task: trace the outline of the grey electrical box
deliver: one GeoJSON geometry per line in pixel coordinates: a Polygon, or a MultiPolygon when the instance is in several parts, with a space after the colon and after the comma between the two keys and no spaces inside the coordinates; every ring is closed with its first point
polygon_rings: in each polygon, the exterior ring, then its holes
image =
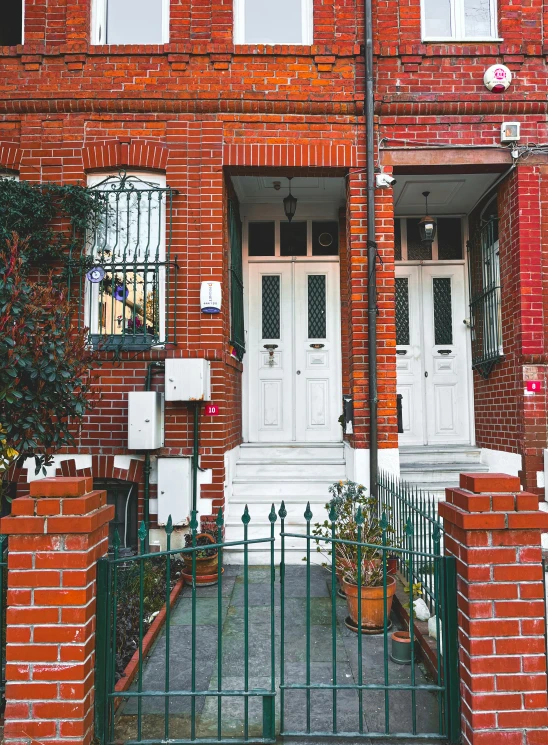
{"type": "Polygon", "coordinates": [[[165,393],[167,401],[211,401],[211,385],[210,362],[201,358],[195,359],[165,359],[165,393]]]}
{"type": "Polygon", "coordinates": [[[187,524],[190,514],[191,490],[191,465],[192,459],[188,457],[175,457],[171,458],[158,458],[158,483],[157,487],[158,503],[158,525],[166,525],[171,515],[173,525],[178,526],[187,524]]]}
{"type": "Polygon", "coordinates": [[[128,448],[132,450],[155,450],[164,447],[164,394],[152,391],[148,392],[139,391],[128,393],[128,448]]]}

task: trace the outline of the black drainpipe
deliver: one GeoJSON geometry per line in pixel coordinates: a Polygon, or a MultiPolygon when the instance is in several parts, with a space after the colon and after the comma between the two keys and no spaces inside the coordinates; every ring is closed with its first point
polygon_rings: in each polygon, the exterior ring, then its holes
{"type": "Polygon", "coordinates": [[[372,0],[364,0],[365,30],[365,107],[366,153],[367,211],[368,299],[368,369],[370,428],[370,492],[373,497],[377,497],[378,455],[378,403],[377,380],[377,297],[376,276],[377,244],[375,238],[375,171],[374,148],[374,101],[372,0]]]}
{"type": "MultiPolygon", "coordinates": [[[[145,552],[148,553],[149,547],[150,513],[150,482],[151,464],[150,451],[146,451],[145,456],[143,472],[144,480],[144,522],[146,527],[145,548],[145,552]]],[[[164,363],[160,362],[148,362],[145,384],[145,391],[151,392],[153,371],[154,368],[165,369],[164,363]]]]}

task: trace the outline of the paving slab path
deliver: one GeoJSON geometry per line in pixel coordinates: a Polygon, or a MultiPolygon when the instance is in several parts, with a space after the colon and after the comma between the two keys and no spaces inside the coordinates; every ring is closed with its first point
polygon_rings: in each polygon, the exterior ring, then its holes
{"type": "MultiPolygon", "coordinates": [[[[197,588],[195,641],[196,669],[196,691],[217,691],[220,672],[223,690],[243,690],[245,677],[244,568],[229,564],[223,573],[221,615],[218,619],[218,586],[197,588]]],[[[166,689],[166,638],[169,633],[169,691],[190,691],[193,638],[191,588],[185,587],[172,613],[169,629],[164,628],[144,664],[142,690],[147,693],[139,704],[137,698],[126,698],[117,711],[115,740],[123,742],[137,739],[137,720],[140,707],[143,740],[164,741],[165,735],[166,696],[161,695],[166,689]]],[[[331,576],[324,568],[317,566],[311,568],[310,601],[310,678],[313,683],[333,685],[333,639],[336,644],[336,678],[338,685],[357,685],[359,662],[357,635],[346,626],[347,609],[345,599],[337,596],[335,633],[333,638],[331,576]]],[[[277,732],[281,716],[280,672],[282,646],[279,571],[277,567],[274,594],[275,637],[271,635],[271,600],[270,567],[250,567],[248,586],[248,688],[270,690],[272,650],[274,643],[277,732]]],[[[285,628],[283,651],[286,684],[306,684],[307,599],[305,566],[287,566],[285,586],[285,628]]],[[[431,691],[390,691],[388,698],[389,728],[391,733],[411,732],[413,705],[415,710],[417,733],[437,733],[439,725],[438,698],[431,691]]],[[[373,743],[367,733],[385,733],[387,704],[384,690],[364,690],[363,695],[363,736],[346,738],[344,743],[373,743]]],[[[362,635],[362,667],[364,684],[385,684],[384,636],[362,635]]],[[[196,696],[194,700],[195,738],[216,738],[218,730],[219,697],[196,696]]],[[[328,689],[310,692],[310,726],[312,732],[333,732],[334,692],[328,689]]],[[[169,739],[191,739],[192,697],[171,695],[169,699],[169,739]]],[[[359,729],[359,698],[356,690],[350,688],[336,693],[337,733],[356,733],[359,729]]],[[[305,731],[307,727],[307,691],[291,689],[284,692],[284,731],[305,731]]],[[[221,707],[223,737],[241,739],[244,734],[244,700],[242,696],[223,697],[221,707]]],[[[262,736],[263,698],[249,699],[248,709],[250,742],[262,736]]],[[[388,661],[389,684],[410,685],[411,668],[388,661]]],[[[311,745],[319,740],[306,737],[284,738],[286,744],[311,745]]],[[[416,684],[429,683],[422,665],[415,665],[416,684]]],[[[139,691],[136,681],[130,691],[139,691]]],[[[334,738],[322,738],[322,742],[332,742],[334,738]]]]}

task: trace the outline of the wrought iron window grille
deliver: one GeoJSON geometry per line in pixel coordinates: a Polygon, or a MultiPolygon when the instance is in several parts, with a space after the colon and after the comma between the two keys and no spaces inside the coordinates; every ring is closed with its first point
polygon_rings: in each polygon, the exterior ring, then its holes
{"type": "Polygon", "coordinates": [[[116,177],[110,176],[91,187],[92,193],[101,206],[98,217],[88,235],[82,255],[71,254],[69,261],[69,284],[72,298],[77,294],[80,302],[79,323],[88,329],[90,345],[103,351],[144,351],[153,347],[176,343],[176,328],[177,262],[171,258],[173,203],[177,191],[120,171],[116,177]]]}
{"type": "Polygon", "coordinates": [[[230,343],[234,350],[238,360],[242,361],[246,350],[245,343],[243,286],[242,243],[242,226],[237,203],[230,199],[228,208],[229,232],[230,262],[229,266],[230,280],[230,343]]]}
{"type": "Polygon", "coordinates": [[[483,378],[488,378],[496,363],[504,358],[502,332],[500,268],[498,229],[498,218],[492,217],[481,227],[467,244],[468,252],[470,292],[470,318],[472,357],[472,365],[483,378]]]}

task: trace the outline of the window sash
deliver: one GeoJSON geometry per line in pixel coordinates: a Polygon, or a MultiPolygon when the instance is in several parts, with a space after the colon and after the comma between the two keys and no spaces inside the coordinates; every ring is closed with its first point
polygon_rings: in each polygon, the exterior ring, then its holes
{"type": "Polygon", "coordinates": [[[466,35],[465,10],[465,0],[450,0],[451,10],[451,26],[452,32],[450,36],[427,35],[426,0],[421,0],[421,15],[422,37],[423,41],[461,41],[473,40],[477,41],[488,40],[498,40],[497,21],[497,0],[489,0],[490,16],[490,32],[486,35],[484,34],[476,36],[466,35]]]}
{"type": "MultiPolygon", "coordinates": [[[[108,44],[107,37],[107,5],[109,0],[93,0],[92,15],[92,44],[97,45],[104,45],[108,44]]],[[[165,44],[169,43],[170,19],[170,4],[169,0],[162,0],[162,38],[161,43],[165,44]]]]}
{"type": "MultiPolygon", "coordinates": [[[[302,39],[297,42],[287,42],[283,41],[275,42],[260,42],[266,46],[282,45],[300,45],[307,46],[313,44],[313,0],[299,0],[301,4],[301,17],[302,39]]],[[[259,42],[251,42],[247,41],[245,35],[245,13],[247,0],[234,0],[234,44],[258,44],[259,42]]]]}

